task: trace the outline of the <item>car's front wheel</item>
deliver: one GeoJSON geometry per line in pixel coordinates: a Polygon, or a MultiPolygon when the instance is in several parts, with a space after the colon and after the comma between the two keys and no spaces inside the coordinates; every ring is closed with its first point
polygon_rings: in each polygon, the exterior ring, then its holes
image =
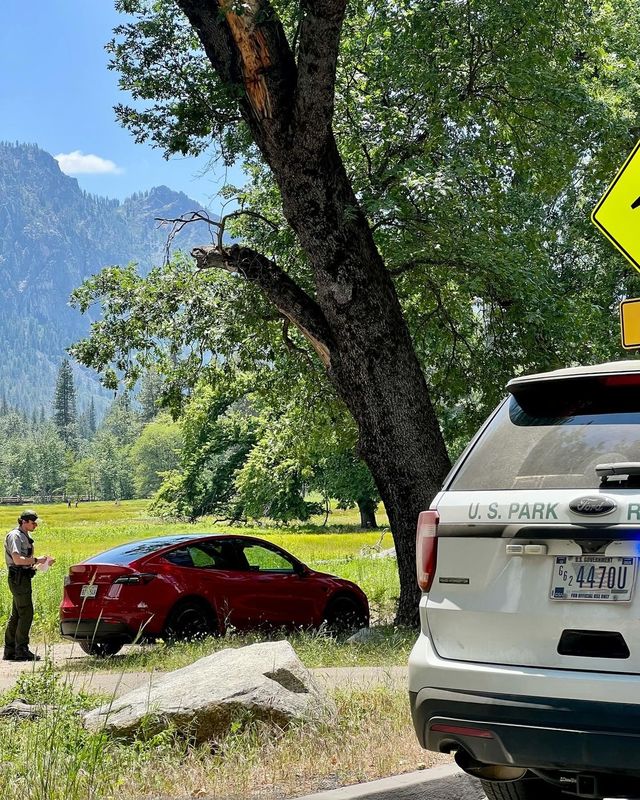
{"type": "Polygon", "coordinates": [[[519,780],[504,782],[493,782],[481,780],[482,787],[488,800],[567,800],[572,796],[563,792],[556,786],[540,778],[534,777],[525,777],[519,780]]]}
{"type": "Polygon", "coordinates": [[[190,641],[199,640],[215,634],[216,630],[215,621],[211,612],[205,605],[196,601],[187,601],[177,604],[168,616],[164,632],[167,639],[171,641],[190,641]]]}
{"type": "Polygon", "coordinates": [[[352,632],[368,625],[368,621],[367,616],[361,604],[353,597],[347,595],[343,595],[331,601],[325,610],[324,620],[327,630],[331,633],[336,635],[348,633],[352,632]]]}
{"type": "Polygon", "coordinates": [[[123,648],[123,642],[119,640],[104,640],[102,641],[79,641],[78,644],[83,651],[89,655],[97,657],[108,657],[116,654],[123,648]]]}

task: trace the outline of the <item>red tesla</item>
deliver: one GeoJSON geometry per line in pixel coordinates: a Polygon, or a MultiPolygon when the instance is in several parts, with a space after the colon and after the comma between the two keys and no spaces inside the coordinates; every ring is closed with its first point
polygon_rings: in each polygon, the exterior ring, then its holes
{"type": "Polygon", "coordinates": [[[234,534],[198,535],[180,534],[142,540],[118,546],[71,567],[66,578],[60,612],[61,635],[77,641],[86,653],[103,656],[115,654],[127,642],[162,638],[187,640],[222,633],[230,627],[242,631],[265,626],[279,628],[318,628],[323,624],[333,632],[369,625],[368,598],[357,585],[347,580],[312,570],[282,548],[258,538],[234,534]]]}

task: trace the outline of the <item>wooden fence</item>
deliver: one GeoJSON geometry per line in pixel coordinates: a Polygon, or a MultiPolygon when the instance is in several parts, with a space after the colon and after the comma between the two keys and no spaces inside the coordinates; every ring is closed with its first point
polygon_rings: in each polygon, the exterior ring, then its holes
{"type": "Polygon", "coordinates": [[[0,505],[16,505],[28,507],[33,505],[59,503],[67,503],[88,502],[92,498],[86,497],[80,497],[61,495],[53,495],[23,496],[16,496],[4,497],[0,496],[0,505]]]}

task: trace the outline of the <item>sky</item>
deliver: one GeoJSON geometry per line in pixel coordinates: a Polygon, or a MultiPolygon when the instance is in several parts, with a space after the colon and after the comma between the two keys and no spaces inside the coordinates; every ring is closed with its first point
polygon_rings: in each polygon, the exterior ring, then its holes
{"type": "MultiPolygon", "coordinates": [[[[130,133],[116,122],[113,106],[119,102],[129,102],[129,95],[117,89],[118,74],[107,69],[108,56],[104,49],[114,26],[124,20],[113,8],[113,0],[1,0],[3,21],[0,31],[0,140],[35,144],[56,157],[63,171],[77,179],[81,188],[93,194],[119,199],[162,184],[183,192],[215,213],[220,213],[223,204],[217,195],[225,180],[224,167],[210,165],[213,152],[197,158],[174,157],[168,161],[163,158],[161,150],[135,143],[130,133]]],[[[237,169],[227,178],[241,183],[241,173],[237,169]]]]}

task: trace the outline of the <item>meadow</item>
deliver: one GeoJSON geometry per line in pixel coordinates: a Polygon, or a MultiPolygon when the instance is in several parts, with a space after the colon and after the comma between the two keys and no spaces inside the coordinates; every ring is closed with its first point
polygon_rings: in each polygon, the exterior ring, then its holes
{"type": "MultiPolygon", "coordinates": [[[[83,503],[69,507],[65,504],[44,505],[36,509],[40,516],[39,525],[35,535],[37,555],[50,554],[57,562],[48,572],[36,575],[33,583],[35,612],[32,636],[33,641],[55,642],[59,640],[58,623],[58,608],[62,594],[63,580],[71,565],[119,544],[129,541],[180,532],[201,533],[232,530],[259,537],[282,546],[313,568],[353,580],[363,588],[369,598],[374,623],[390,622],[399,590],[395,559],[371,559],[371,553],[393,546],[388,527],[367,533],[357,529],[357,511],[333,511],[325,527],[319,518],[298,526],[277,527],[268,525],[232,527],[206,518],[194,524],[166,521],[149,515],[148,501],[135,501],[83,503]]],[[[9,531],[14,525],[21,508],[14,506],[0,506],[0,531],[9,531]]],[[[10,612],[11,600],[6,581],[0,582],[0,626],[4,626],[10,612]]],[[[379,520],[381,525],[386,525],[386,518],[381,514],[379,520]]]]}

